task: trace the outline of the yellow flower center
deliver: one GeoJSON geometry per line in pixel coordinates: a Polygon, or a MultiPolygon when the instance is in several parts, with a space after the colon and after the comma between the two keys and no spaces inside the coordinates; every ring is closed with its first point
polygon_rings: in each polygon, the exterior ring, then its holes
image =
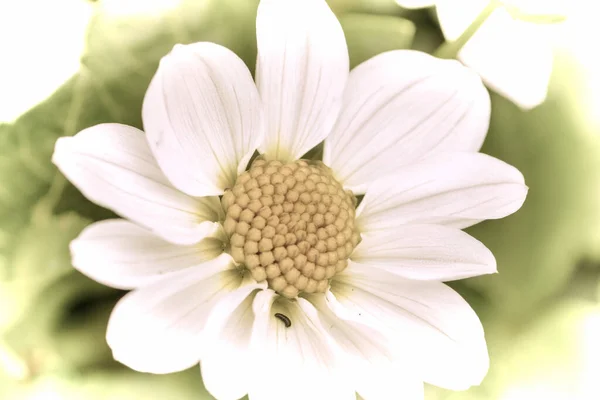
{"type": "Polygon", "coordinates": [[[233,188],[226,191],[222,198],[222,205],[226,213],[224,228],[230,239],[230,252],[235,261],[245,266],[257,282],[267,281],[270,288],[290,299],[301,293],[326,292],[332,276],[346,268],[349,256],[359,241],[360,237],[356,228],[355,215],[356,198],[351,191],[345,191],[340,183],[335,180],[330,169],[321,162],[302,160],[285,164],[279,161],[267,161],[258,158],[248,170],[239,176],[233,188]]]}

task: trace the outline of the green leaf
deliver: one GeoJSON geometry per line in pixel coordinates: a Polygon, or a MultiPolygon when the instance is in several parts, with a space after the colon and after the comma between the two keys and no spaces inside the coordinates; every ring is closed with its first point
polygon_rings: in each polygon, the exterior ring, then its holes
{"type": "Polygon", "coordinates": [[[5,343],[28,367],[28,376],[35,377],[51,372],[68,371],[96,364],[104,364],[113,361],[104,339],[106,324],[108,320],[108,312],[122,292],[109,288],[93,281],[74,270],[47,285],[42,290],[28,294],[28,306],[16,323],[2,333],[5,343]],[[77,317],[81,312],[73,312],[85,304],[86,318],[77,317]],[[83,326],[87,320],[90,325],[83,326]],[[95,323],[89,323],[93,317],[95,323]]]}
{"type": "Polygon", "coordinates": [[[53,216],[45,197],[35,208],[30,222],[17,238],[11,261],[10,273],[1,284],[1,307],[0,334],[7,354],[12,354],[15,361],[10,364],[26,366],[27,375],[34,376],[49,370],[74,368],[91,364],[100,360],[111,360],[110,353],[106,347],[104,340],[108,312],[98,313],[97,307],[90,312],[85,327],[70,318],[71,310],[84,301],[101,298],[113,299],[111,307],[118,292],[94,282],[73,270],[70,257],[69,244],[90,221],[72,212],[53,216]],[[69,340],[65,343],[65,335],[69,340]]]}
{"type": "Polygon", "coordinates": [[[382,15],[356,14],[343,14],[339,19],[345,34],[347,41],[349,50],[351,67],[353,67],[377,54],[390,50],[410,48],[412,43],[415,32],[415,26],[411,21],[399,17],[382,15]]]}
{"type": "Polygon", "coordinates": [[[1,285],[4,312],[0,321],[0,330],[14,322],[32,307],[40,293],[62,277],[72,272],[69,249],[68,245],[90,221],[71,212],[57,216],[53,215],[46,208],[38,208],[29,223],[14,240],[10,262],[10,268],[6,269],[1,285]]]}

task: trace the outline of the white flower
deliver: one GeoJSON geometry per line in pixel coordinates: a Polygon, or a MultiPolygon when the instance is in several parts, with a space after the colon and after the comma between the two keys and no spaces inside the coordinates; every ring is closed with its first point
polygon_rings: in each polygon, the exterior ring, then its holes
{"type": "Polygon", "coordinates": [[[392,51],[372,58],[349,73],[347,48],[340,25],[323,0],[262,0],[257,17],[258,59],[255,84],[243,62],[230,50],[209,42],[177,47],[163,59],[144,99],[143,117],[146,134],[134,128],[116,124],[97,125],[57,142],[53,161],[88,198],[128,219],[97,222],[89,227],[71,245],[74,267],[105,285],[134,290],[119,301],[110,318],[107,339],[115,358],[135,370],[168,374],[200,363],[205,386],[217,399],[237,399],[248,393],[251,399],[354,399],[356,391],[363,399],[423,398],[423,381],[457,390],[481,383],[489,364],[482,326],[467,302],[441,282],[496,272],[495,260],[489,249],[460,230],[485,219],[504,217],[520,208],[528,191],[518,170],[496,159],[477,152],[488,130],[490,99],[478,76],[460,64],[412,51],[392,51]],[[325,139],[323,161],[297,161],[306,152],[325,139]],[[245,170],[257,147],[262,155],[245,170]],[[355,211],[356,195],[366,194],[355,211]]]}
{"type": "Polygon", "coordinates": [[[458,53],[458,59],[478,72],[487,85],[519,106],[524,109],[531,109],[541,104],[546,98],[554,59],[549,27],[527,20],[543,19],[544,15],[564,15],[562,0],[448,0],[396,0],[399,5],[408,8],[419,8],[435,6],[442,30],[447,41],[456,41],[491,2],[496,1],[499,5],[458,53]],[[523,18],[515,18],[514,14],[519,11],[523,14],[523,18]]]}

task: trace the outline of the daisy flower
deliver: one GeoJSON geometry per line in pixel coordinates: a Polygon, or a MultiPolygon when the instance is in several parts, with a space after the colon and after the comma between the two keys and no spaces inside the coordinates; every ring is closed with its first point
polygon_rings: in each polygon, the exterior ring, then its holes
{"type": "Polygon", "coordinates": [[[162,60],[146,94],[142,111],[145,132],[120,124],[101,124],[57,141],[53,162],[88,198],[125,218],[98,222],[86,228],[71,246],[74,267],[90,277],[115,288],[134,289],[118,302],[109,320],[107,340],[116,360],[136,370],[160,374],[186,369],[199,363],[205,385],[216,399],[238,399],[248,394],[251,399],[356,399],[423,398],[423,382],[459,390],[480,383],[489,366],[483,329],[477,315],[459,295],[441,282],[496,272],[495,260],[488,248],[460,230],[485,219],[501,218],[519,209],[528,191],[518,170],[494,158],[478,153],[489,125],[490,99],[478,76],[455,61],[442,60],[414,51],[391,51],[372,58],[349,72],[348,52],[341,27],[324,0],[262,0],[258,9],[256,83],[240,57],[213,42],[178,46],[162,60]],[[301,159],[304,154],[324,140],[323,160],[301,159]]]}
{"type": "Polygon", "coordinates": [[[440,25],[447,41],[452,42],[457,40],[488,6],[496,6],[481,26],[458,52],[457,58],[478,72],[487,85],[525,110],[531,109],[541,104],[546,98],[554,60],[550,26],[542,26],[564,18],[566,3],[561,0],[395,0],[399,5],[406,8],[421,8],[435,6],[440,25]]]}

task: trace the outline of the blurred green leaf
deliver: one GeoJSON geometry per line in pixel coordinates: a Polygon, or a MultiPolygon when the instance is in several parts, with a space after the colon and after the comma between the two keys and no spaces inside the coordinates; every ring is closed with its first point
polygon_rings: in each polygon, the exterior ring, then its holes
{"type": "Polygon", "coordinates": [[[89,220],[71,212],[57,216],[53,215],[46,208],[38,208],[29,223],[14,240],[14,246],[11,261],[11,267],[1,283],[2,295],[0,330],[13,323],[30,308],[42,291],[63,276],[72,272],[68,243],[75,238],[85,226],[89,224],[89,220]]]}
{"type": "Polygon", "coordinates": [[[27,367],[28,377],[36,377],[47,373],[68,371],[96,364],[102,364],[112,361],[104,339],[108,313],[108,307],[112,306],[121,292],[116,291],[93,281],[73,270],[37,292],[27,294],[30,300],[26,313],[2,335],[5,342],[27,367]],[[73,309],[83,304],[88,304],[85,316],[73,317],[73,309]],[[86,322],[90,324],[83,327],[86,322]]]}
{"type": "Polygon", "coordinates": [[[353,67],[377,54],[390,50],[410,48],[412,43],[415,32],[415,25],[410,21],[399,17],[382,15],[354,14],[343,14],[339,19],[345,34],[348,45],[350,57],[350,65],[353,67]]]}
{"type": "Polygon", "coordinates": [[[37,281],[45,282],[49,280],[53,280],[71,271],[70,254],[68,248],[70,241],[74,239],[90,221],[74,213],[69,212],[57,216],[44,214],[35,216],[28,227],[23,231],[17,240],[13,261],[15,268],[10,280],[21,281],[28,281],[28,284],[35,285],[37,281]]]}
{"type": "Polygon", "coordinates": [[[136,400],[162,400],[167,399],[188,400],[208,400],[212,398],[205,390],[199,377],[199,368],[194,368],[184,372],[166,375],[157,375],[143,374],[120,369],[112,370],[100,370],[83,374],[55,374],[42,377],[28,384],[15,385],[10,392],[3,393],[3,399],[10,400],[39,400],[43,399],[78,400],[121,400],[125,399],[136,400]]]}

